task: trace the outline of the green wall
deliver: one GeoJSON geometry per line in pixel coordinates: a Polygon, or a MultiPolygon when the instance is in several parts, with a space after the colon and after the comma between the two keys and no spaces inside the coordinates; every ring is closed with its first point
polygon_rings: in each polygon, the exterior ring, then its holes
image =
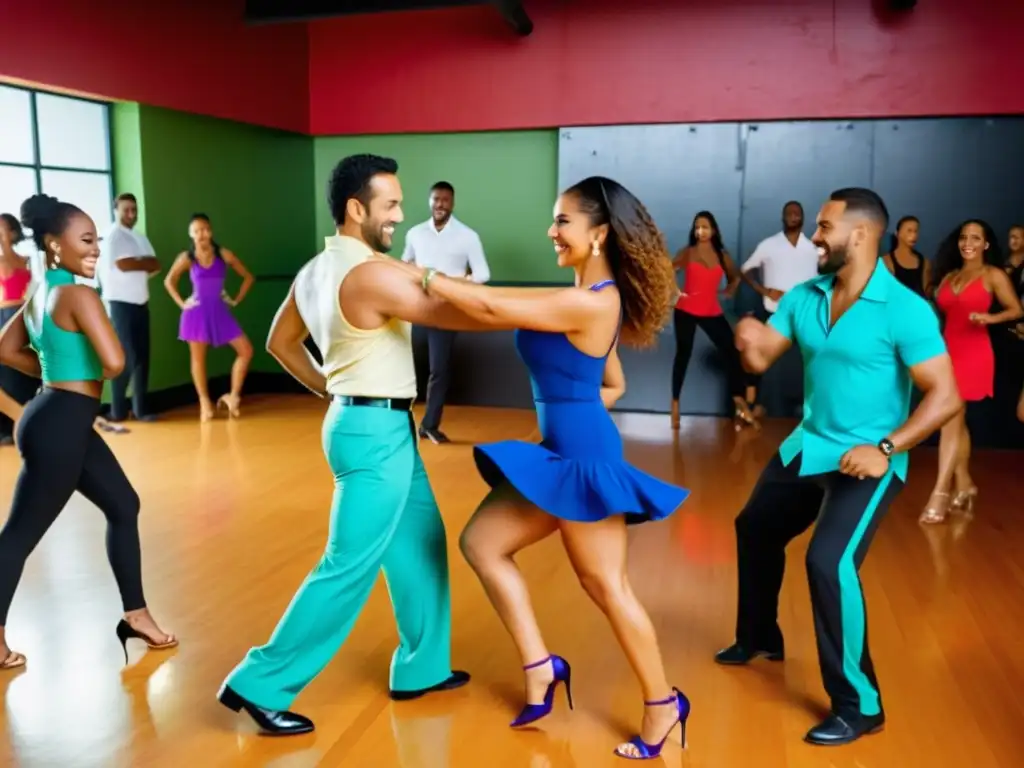
{"type": "MultiPolygon", "coordinates": [[[[367,151],[396,158],[405,196],[405,220],[396,238],[394,253],[400,256],[408,227],[429,217],[429,186],[443,178],[456,187],[456,215],[480,233],[495,281],[566,282],[566,273],[558,269],[546,234],[557,189],[557,130],[421,135],[311,137],[131,103],[115,103],[111,119],[116,193],[133,192],[141,204],[139,228],[150,238],[164,271],[151,282],[152,341],[150,391],[190,384],[187,345],[176,339],[180,312],[163,289],[162,279],[177,254],[188,248],[187,221],[195,211],[210,215],[217,241],[235,252],[256,277],[256,284],[235,313],[256,348],[253,371],[280,372],[279,366],[263,349],[268,328],[298,269],[322,248],[323,237],[335,231],[326,203],[326,181],[335,164],[346,155],[367,151]]],[[[234,354],[228,349],[210,350],[209,376],[227,375],[234,354]]],[[[187,276],[178,286],[183,296],[189,292],[187,276]]],[[[229,291],[237,291],[238,277],[230,276],[229,291]]]]}
{"type": "Polygon", "coordinates": [[[393,254],[400,256],[404,247],[404,235],[410,226],[429,218],[428,189],[439,180],[447,180],[456,188],[456,216],[480,233],[494,281],[567,282],[568,276],[556,266],[555,256],[546,234],[552,222],[552,209],[557,191],[558,130],[369,136],[319,137],[314,139],[316,233],[319,239],[335,230],[326,203],[326,182],[335,164],[346,155],[367,152],[396,158],[404,195],[405,220],[396,238],[393,254]]]}
{"type": "MultiPolygon", "coordinates": [[[[193,212],[209,214],[217,241],[234,252],[257,278],[245,301],[233,311],[256,348],[253,371],[280,371],[263,347],[270,323],[299,267],[315,253],[315,221],[309,193],[313,185],[313,141],[311,137],[136,104],[116,104],[112,121],[116,192],[134,192],[140,201],[140,228],[151,241],[165,272],[150,282],[152,337],[150,391],[190,383],[187,345],[177,339],[180,311],[164,290],[162,278],[178,253],[188,249],[187,222],[193,212]]],[[[234,355],[229,348],[211,351],[208,364],[210,377],[227,373],[234,355]]],[[[234,294],[240,281],[232,273],[227,289],[234,294]]],[[[189,290],[187,275],[178,286],[185,297],[189,290]]]]}

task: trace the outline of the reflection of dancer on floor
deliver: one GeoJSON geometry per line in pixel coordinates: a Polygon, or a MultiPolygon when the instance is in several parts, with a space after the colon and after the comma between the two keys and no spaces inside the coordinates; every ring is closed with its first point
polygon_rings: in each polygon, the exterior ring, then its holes
{"type": "Polygon", "coordinates": [[[252,345],[233,316],[229,307],[235,307],[243,300],[255,281],[238,256],[214,242],[209,218],[202,213],[193,215],[189,223],[189,235],[193,242],[193,248],[179,255],[165,278],[165,288],[182,310],[178,337],[189,344],[191,374],[200,402],[201,421],[208,421],[214,417],[214,408],[208,390],[206,362],[208,348],[230,344],[237,354],[231,369],[231,390],[217,400],[218,409],[223,404],[231,417],[239,417],[242,387],[253,355],[252,345]],[[237,296],[231,299],[223,289],[228,266],[243,279],[237,296]],[[182,300],[177,287],[180,278],[187,270],[192,284],[192,292],[188,299],[182,300]]]}
{"type": "MultiPolygon", "coordinates": [[[[996,362],[988,326],[1013,321],[1024,315],[1020,301],[1009,278],[1001,268],[1002,256],[994,231],[985,221],[971,220],[962,224],[943,241],[936,258],[936,303],[945,318],[944,335],[961,397],[968,402],[981,401],[994,395],[996,362]],[[1002,311],[992,314],[993,298],[1003,307],[1002,311]]],[[[938,473],[931,497],[920,518],[923,523],[938,523],[944,520],[949,509],[970,511],[978,492],[969,472],[971,440],[964,414],[962,410],[953,420],[943,426],[940,436],[938,473]],[[955,487],[956,493],[950,502],[950,491],[955,487]]]]}
{"type": "Polygon", "coordinates": [[[733,343],[733,331],[724,314],[718,295],[723,277],[728,279],[724,294],[732,297],[741,279],[740,273],[723,245],[717,222],[709,211],[699,211],[693,219],[687,246],[680,250],[672,263],[674,268],[684,272],[684,285],[676,303],[673,315],[676,347],[672,376],[671,425],[673,429],[679,429],[679,398],[693,349],[695,334],[698,326],[716,347],[725,365],[728,386],[734,405],[734,415],[739,423],[759,426],[744,395],[746,378],[733,343]]]}
{"type": "Polygon", "coordinates": [[[637,346],[651,346],[668,317],[677,290],[664,239],[640,201],[617,182],[594,176],[574,185],[559,197],[550,231],[559,265],[574,268],[576,288],[494,288],[445,277],[433,270],[414,271],[428,295],[441,297],[477,320],[482,328],[519,328],[515,342],[532,378],[542,444],[511,441],[476,447],[475,457],[479,471],[492,488],[461,536],[461,547],[518,648],[526,674],[526,706],[511,725],[526,725],[550,714],[556,685],[564,682],[568,694],[570,669],[564,658],[550,654],[535,619],[524,580],[512,557],[522,549],[558,531],[582,585],[608,619],[640,681],[646,704],[640,735],[617,748],[617,755],[636,759],[656,756],[675,723],[684,725],[690,708],[686,697],[667,683],[654,627],[628,582],[626,555],[626,524],[666,518],[679,507],[689,493],[645,474],[624,462],[622,440],[607,410],[623,392],[626,384],[616,352],[621,324],[623,342],[637,346]]]}
{"type": "Polygon", "coordinates": [[[876,254],[889,217],[879,196],[864,188],[835,191],[820,212],[813,241],[822,253],[818,277],[786,292],[768,325],[747,317],[738,322],[735,340],[749,370],[764,371],[795,343],[802,352],[807,379],[803,419],[764,470],[736,523],[739,585],[735,643],[716,654],[717,663],[742,665],[763,654],[776,661],[784,657],[783,636],[776,617],[788,543],[818,521],[806,557],[819,660],[832,714],[805,734],[806,742],[823,745],[845,744],[880,728],[885,718],[868,646],[864,598],[858,572],[878,525],[905,482],[909,451],[963,409],[934,311],[922,297],[899,283],[876,254]],[[912,382],[925,396],[910,415],[912,382]]]}
{"type": "Polygon", "coordinates": [[[218,698],[236,712],[244,709],[266,733],[301,734],[315,729],[310,718],[286,710],[298,695],[327,664],[348,637],[382,570],[395,613],[399,642],[391,663],[390,696],[399,701],[465,686],[471,676],[450,668],[450,594],[445,529],[418,450],[411,408],[417,391],[410,323],[464,330],[471,326],[464,317],[439,301],[432,301],[387,259],[373,254],[390,250],[395,224],[403,220],[396,162],[369,154],[344,158],[331,173],[328,198],[338,233],[326,239],[325,250],[302,268],[275,319],[268,340],[268,349],[290,374],[317,395],[331,399],[322,430],[323,449],[335,480],[327,547],[319,563],[305,579],[266,645],[252,648],[226,680],[218,698]],[[311,336],[324,358],[322,369],[313,362],[303,343],[311,336]]]}
{"type": "Polygon", "coordinates": [[[123,644],[132,637],[144,640],[150,648],[163,649],[178,645],[175,637],[161,631],[147,609],[143,593],[138,522],[139,498],[108,446],[93,428],[104,379],[111,379],[123,369],[125,356],[97,292],[87,285],[76,285],[75,276],[93,279],[100,250],[94,222],[78,208],[45,195],[36,195],[24,202],[20,217],[45,255],[45,272],[27,304],[0,334],[0,361],[43,380],[44,389],[22,410],[1,399],[16,423],[17,442],[24,461],[15,485],[9,518],[0,534],[0,669],[24,666],[26,658],[8,647],[3,627],[26,560],[77,489],[107,517],[107,550],[125,612],[116,632],[123,644]]]}

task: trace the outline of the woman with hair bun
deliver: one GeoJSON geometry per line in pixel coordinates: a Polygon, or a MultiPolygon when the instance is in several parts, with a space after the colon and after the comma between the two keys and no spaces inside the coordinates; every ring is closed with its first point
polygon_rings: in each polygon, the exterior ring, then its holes
{"type": "Polygon", "coordinates": [[[0,362],[43,381],[43,390],[22,409],[1,398],[0,405],[16,423],[14,434],[24,461],[15,485],[9,517],[0,533],[0,670],[24,666],[27,658],[7,645],[5,630],[8,611],[26,560],[76,490],[98,507],[107,519],[107,552],[125,611],[115,630],[127,657],[126,644],[131,637],[143,640],[149,648],[161,650],[177,646],[175,637],[162,631],[148,611],[143,593],[138,522],[139,498],[110,449],[92,426],[98,413],[103,381],[115,377],[124,367],[124,353],[97,292],[89,286],[76,283],[75,276],[94,278],[100,242],[92,219],[79,208],[46,195],[35,195],[22,203],[21,224],[32,231],[35,244],[43,254],[44,274],[39,276],[39,284],[17,315],[0,332],[0,362]]]}
{"type": "Polygon", "coordinates": [[[487,330],[516,328],[516,346],[530,373],[542,442],[538,445],[513,440],[475,447],[477,470],[492,488],[461,535],[461,548],[518,648],[526,676],[526,704],[511,726],[530,725],[551,713],[556,686],[564,683],[571,708],[570,665],[563,657],[550,654],[539,629],[523,578],[513,558],[516,553],[558,531],[584,590],[607,617],[642,686],[645,709],[640,733],[614,751],[628,760],[657,758],[669,733],[678,723],[684,730],[690,707],[686,696],[667,682],[654,627],[628,582],[626,525],[667,518],[683,503],[689,492],[643,473],[624,461],[622,440],[608,411],[626,389],[617,351],[619,340],[633,347],[650,347],[670,318],[677,290],[665,240],[641,202],[615,180],[592,176],[567,189],[556,201],[553,224],[548,231],[560,266],[574,269],[574,288],[505,288],[484,286],[400,264],[417,276],[424,291],[449,303],[487,330]]]}

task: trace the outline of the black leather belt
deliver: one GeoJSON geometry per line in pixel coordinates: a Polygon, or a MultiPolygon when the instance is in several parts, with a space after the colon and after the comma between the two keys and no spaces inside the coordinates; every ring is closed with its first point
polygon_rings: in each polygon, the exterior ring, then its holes
{"type": "Polygon", "coordinates": [[[410,398],[399,399],[391,398],[380,398],[361,396],[353,396],[333,395],[332,399],[342,405],[349,406],[362,406],[375,407],[401,411],[411,411],[414,401],[410,398]]]}

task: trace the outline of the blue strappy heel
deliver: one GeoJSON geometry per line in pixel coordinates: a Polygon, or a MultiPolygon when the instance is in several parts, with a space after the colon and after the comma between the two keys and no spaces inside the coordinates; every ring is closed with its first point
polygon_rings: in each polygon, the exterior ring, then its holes
{"type": "Polygon", "coordinates": [[[627,743],[635,748],[640,755],[635,756],[624,754],[617,747],[614,753],[619,757],[632,760],[644,760],[658,758],[664,745],[677,723],[681,730],[681,740],[684,747],[686,746],[686,737],[685,732],[687,719],[690,713],[690,703],[686,696],[678,689],[673,687],[673,696],[657,701],[644,701],[645,706],[658,706],[670,704],[675,701],[678,713],[677,719],[671,726],[663,739],[658,744],[648,744],[638,735],[634,737],[627,743]]]}
{"type": "Polygon", "coordinates": [[[554,674],[554,680],[549,684],[542,704],[526,704],[517,717],[509,726],[513,727],[519,727],[531,724],[550,714],[553,708],[554,693],[559,683],[564,683],[569,709],[573,709],[571,690],[571,667],[565,659],[556,655],[551,655],[543,660],[524,666],[524,671],[535,668],[551,662],[554,674]]]}

